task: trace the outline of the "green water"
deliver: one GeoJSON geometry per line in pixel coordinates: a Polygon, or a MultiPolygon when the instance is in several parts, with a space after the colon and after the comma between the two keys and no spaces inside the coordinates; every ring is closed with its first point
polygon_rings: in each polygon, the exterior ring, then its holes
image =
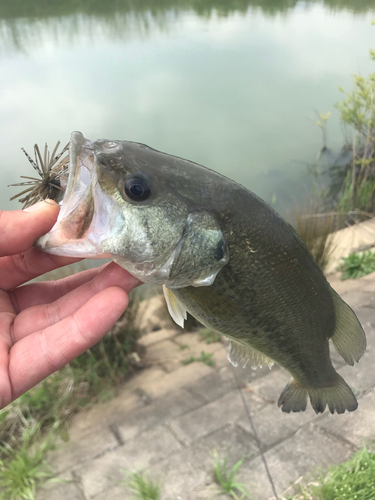
{"type": "Polygon", "coordinates": [[[284,214],[310,190],[305,166],[313,162],[322,144],[321,132],[316,125],[316,112],[332,111],[328,125],[328,145],[337,151],[343,141],[338,114],[333,104],[342,97],[337,86],[351,89],[351,75],[355,72],[366,75],[375,68],[368,56],[369,48],[375,46],[375,28],[369,24],[375,16],[375,1],[339,0],[302,2],[293,0],[232,0],[180,0],[119,0],[95,1],[9,0],[0,2],[0,177],[0,209],[18,208],[19,204],[7,200],[17,190],[5,187],[21,175],[32,175],[32,170],[19,148],[32,152],[34,143],[54,145],[58,139],[66,143],[72,130],[80,130],[88,138],[126,139],[145,143],[157,149],[198,162],[238,181],[272,203],[276,209],[284,214]]]}

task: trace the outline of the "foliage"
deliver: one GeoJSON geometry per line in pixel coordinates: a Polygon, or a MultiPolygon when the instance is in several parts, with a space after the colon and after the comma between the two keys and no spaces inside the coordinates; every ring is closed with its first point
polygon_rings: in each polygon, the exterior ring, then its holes
{"type": "Polygon", "coordinates": [[[40,423],[30,427],[25,427],[23,430],[20,444],[14,437],[11,444],[7,442],[0,447],[0,451],[2,458],[0,461],[0,500],[34,500],[37,486],[52,480],[53,474],[45,460],[45,455],[53,446],[53,442],[54,429],[52,429],[45,439],[41,442],[40,423]]]}
{"type": "Polygon", "coordinates": [[[333,467],[324,475],[320,477],[315,481],[305,486],[300,486],[300,492],[292,498],[295,500],[373,500],[375,497],[375,453],[369,452],[365,447],[354,455],[352,459],[345,463],[333,467]]]}
{"type": "Polygon", "coordinates": [[[183,365],[186,365],[195,362],[200,362],[204,363],[209,366],[213,367],[215,366],[215,362],[213,359],[213,353],[207,353],[203,351],[201,351],[201,355],[198,357],[192,355],[188,357],[181,361],[183,365]]]}
{"type": "MultiPolygon", "coordinates": [[[[353,210],[375,212],[375,202],[374,198],[375,188],[375,71],[366,78],[355,74],[353,77],[354,81],[354,89],[350,92],[345,92],[341,87],[340,89],[345,95],[344,100],[336,105],[341,114],[341,118],[344,124],[352,126],[355,131],[352,149],[352,165],[347,172],[338,206],[339,211],[347,212],[353,210]]],[[[371,58],[375,60],[375,52],[371,49],[370,54],[371,58]]]]}
{"type": "Polygon", "coordinates": [[[203,328],[202,328],[198,330],[198,333],[202,340],[203,340],[208,344],[219,342],[221,337],[220,333],[214,331],[209,329],[203,328]]]}
{"type": "Polygon", "coordinates": [[[214,464],[213,473],[215,481],[220,488],[220,493],[228,493],[234,500],[243,500],[246,498],[251,498],[247,490],[245,485],[236,481],[236,477],[243,462],[244,458],[240,460],[228,471],[227,458],[225,456],[222,460],[216,450],[213,454],[214,460],[214,464]]]}
{"type": "Polygon", "coordinates": [[[134,495],[133,498],[143,500],[160,500],[161,493],[162,489],[161,481],[155,481],[148,475],[143,472],[136,472],[128,475],[127,479],[122,483],[129,487],[134,495]]]}
{"type": "Polygon", "coordinates": [[[349,279],[354,279],[371,273],[375,271],[375,253],[368,251],[361,254],[359,253],[352,253],[347,257],[343,259],[343,263],[339,266],[338,270],[342,271],[342,280],[349,279]]]}
{"type": "Polygon", "coordinates": [[[312,197],[314,201],[310,201],[310,209],[308,215],[303,215],[297,207],[296,214],[297,232],[321,269],[324,270],[328,263],[333,249],[333,239],[329,236],[335,228],[335,221],[334,217],[321,211],[320,200],[316,201],[316,196],[314,199],[314,191],[312,197]]]}

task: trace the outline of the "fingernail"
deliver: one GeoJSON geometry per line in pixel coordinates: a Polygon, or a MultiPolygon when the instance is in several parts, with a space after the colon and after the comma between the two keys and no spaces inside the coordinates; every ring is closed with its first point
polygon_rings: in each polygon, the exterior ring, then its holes
{"type": "Polygon", "coordinates": [[[23,210],[23,211],[30,212],[37,211],[42,209],[46,207],[46,204],[54,205],[58,205],[54,200],[46,199],[31,206],[24,209],[23,210]]]}

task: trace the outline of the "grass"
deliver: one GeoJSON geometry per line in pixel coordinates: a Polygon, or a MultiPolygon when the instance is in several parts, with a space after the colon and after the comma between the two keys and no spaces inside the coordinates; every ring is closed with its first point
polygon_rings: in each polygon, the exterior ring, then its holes
{"type": "Polygon", "coordinates": [[[162,486],[161,481],[155,481],[148,475],[143,472],[136,472],[128,475],[124,482],[122,483],[129,487],[133,494],[133,499],[148,500],[160,500],[161,496],[162,486]]]}
{"type": "Polygon", "coordinates": [[[294,500],[375,500],[375,453],[368,451],[365,447],[354,455],[351,460],[333,467],[326,474],[321,476],[314,482],[300,487],[300,492],[291,498],[294,500]]]}
{"type": "Polygon", "coordinates": [[[341,259],[343,260],[342,264],[338,268],[338,270],[342,271],[342,280],[351,279],[355,279],[360,277],[371,273],[375,271],[375,253],[369,251],[362,253],[351,253],[348,257],[341,259]]]}
{"type": "Polygon", "coordinates": [[[0,446],[0,450],[2,458],[0,461],[0,500],[34,500],[37,486],[41,486],[45,483],[57,479],[53,479],[54,474],[48,465],[45,460],[45,456],[48,451],[53,448],[53,438],[54,434],[53,430],[49,433],[45,439],[41,442],[41,427],[39,423],[31,427],[24,427],[20,442],[13,438],[11,443],[6,443],[0,446]]]}
{"type": "Polygon", "coordinates": [[[221,338],[221,336],[219,333],[209,329],[202,328],[198,330],[199,337],[200,335],[201,340],[203,340],[208,344],[219,342],[221,338]]]}
{"type": "Polygon", "coordinates": [[[213,358],[213,353],[207,353],[203,351],[201,351],[201,355],[198,357],[192,355],[188,357],[181,361],[182,364],[185,365],[195,362],[201,362],[209,366],[213,367],[215,366],[215,362],[213,358]]]}
{"type": "Polygon", "coordinates": [[[222,460],[215,450],[213,454],[214,461],[213,473],[214,479],[220,489],[220,493],[226,493],[236,500],[243,500],[251,497],[246,488],[246,485],[237,481],[236,477],[243,462],[244,458],[240,460],[229,470],[226,456],[222,460]]]}
{"type": "Polygon", "coordinates": [[[334,220],[333,216],[326,215],[320,212],[318,204],[314,203],[310,208],[310,215],[302,215],[301,211],[297,209],[296,212],[297,232],[321,269],[324,270],[328,263],[331,254],[333,250],[333,241],[330,235],[334,229],[334,220]]]}
{"type": "Polygon", "coordinates": [[[49,479],[51,475],[44,459],[53,436],[59,435],[64,439],[68,439],[67,428],[72,416],[92,404],[105,401],[115,396],[117,386],[134,370],[130,354],[135,353],[138,334],[131,327],[137,306],[134,304],[128,309],[126,317],[121,319],[101,341],[62,369],[58,371],[24,394],[0,412],[0,495],[0,499],[33,499],[37,484],[49,479]],[[48,437],[38,445],[42,435],[47,433],[48,437]],[[36,429],[32,433],[29,429],[36,429]]]}

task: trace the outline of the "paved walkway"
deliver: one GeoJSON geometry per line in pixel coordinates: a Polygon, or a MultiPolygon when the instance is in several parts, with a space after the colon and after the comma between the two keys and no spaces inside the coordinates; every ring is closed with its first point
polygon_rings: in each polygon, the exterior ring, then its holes
{"type": "MultiPolygon", "coordinates": [[[[143,337],[142,342],[146,348],[146,357],[152,364],[124,385],[118,397],[77,416],[70,429],[70,441],[51,453],[49,460],[57,475],[65,479],[74,479],[72,483],[53,485],[39,494],[38,500],[122,500],[131,498],[129,491],[118,483],[127,472],[146,467],[154,478],[164,477],[163,500],[198,500],[210,498],[221,500],[228,498],[224,495],[216,495],[212,475],[211,451],[216,448],[222,456],[227,456],[230,467],[241,458],[246,457],[239,474],[239,481],[246,483],[255,500],[266,500],[273,496],[226,354],[223,343],[207,344],[195,333],[185,333],[177,327],[159,330],[143,337]],[[199,356],[202,350],[212,354],[217,366],[211,367],[199,362],[182,366],[181,360],[193,354],[199,356]]],[[[317,417],[311,409],[303,413],[285,415],[278,409],[276,402],[289,377],[281,368],[236,369],[278,492],[282,494],[292,483],[316,467],[323,467],[346,460],[366,442],[375,437],[375,377],[374,362],[375,340],[375,273],[356,281],[342,282],[337,278],[332,281],[333,286],[355,310],[367,334],[368,350],[358,365],[349,368],[334,351],[334,365],[353,389],[359,399],[359,407],[356,412],[337,415],[324,414],[317,417]]]]}

